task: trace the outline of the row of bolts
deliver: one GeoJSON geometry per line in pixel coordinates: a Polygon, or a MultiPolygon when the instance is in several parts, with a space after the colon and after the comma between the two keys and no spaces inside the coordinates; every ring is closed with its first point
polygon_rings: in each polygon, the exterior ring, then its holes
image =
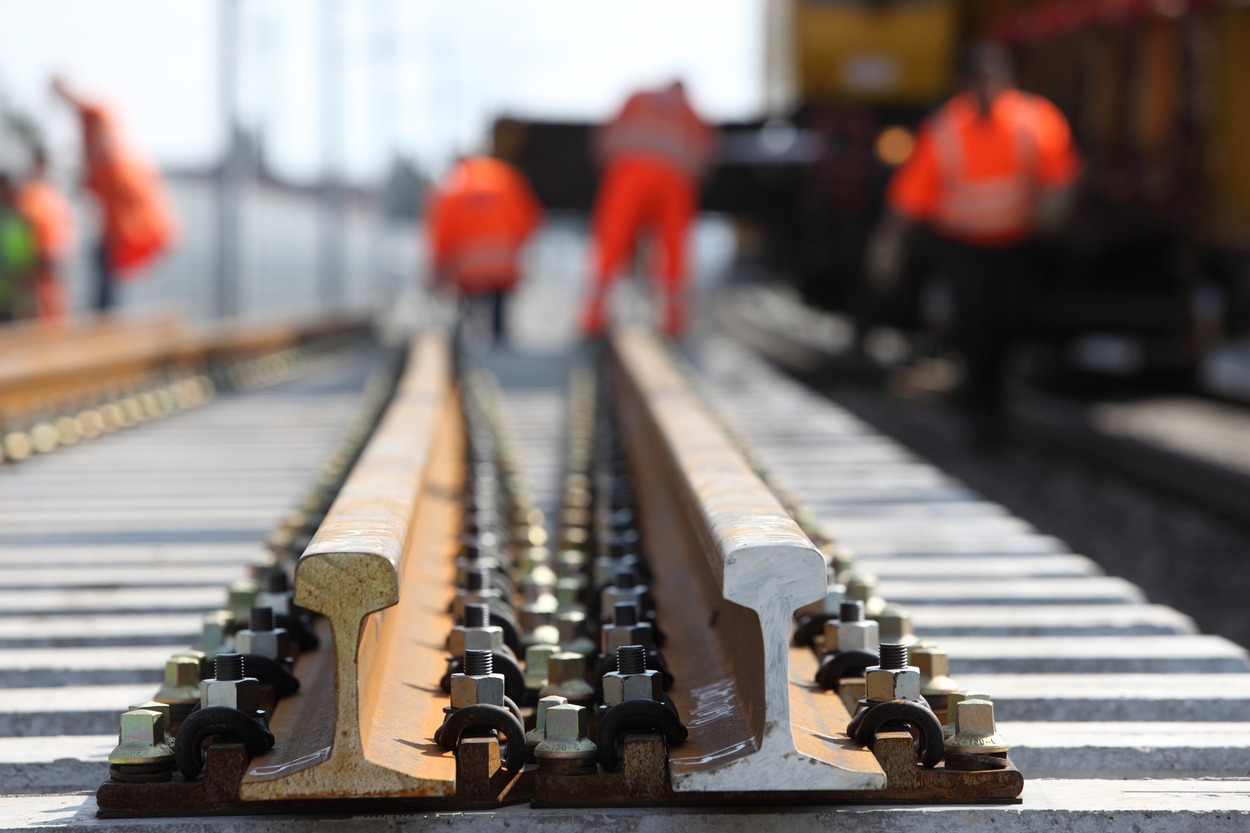
{"type": "MultiPolygon", "coordinates": [[[[174,653],[165,664],[163,683],[152,700],[132,705],[120,718],[119,744],[109,756],[113,778],[132,781],[130,772],[138,772],[143,781],[172,777],[176,733],[183,720],[197,708],[228,706],[251,715],[264,708],[270,712],[279,694],[247,672],[246,656],[262,657],[289,670],[300,651],[316,648],[308,614],[294,606],[291,579],[296,561],[312,538],[385,409],[401,369],[401,351],[392,351],[367,381],[362,391],[361,406],[304,498],[268,538],[266,554],[250,567],[251,575],[229,585],[224,608],[204,614],[200,638],[195,645],[174,653]],[[161,778],[151,776],[152,768],[164,768],[161,778]]],[[[261,359],[238,364],[230,384],[241,388],[274,384],[299,371],[300,365],[317,354],[300,347],[279,364],[261,359]]]]}
{"type": "Polygon", "coordinates": [[[174,372],[137,376],[51,400],[35,402],[0,416],[0,461],[19,462],[37,454],[44,454],[206,404],[221,390],[249,391],[276,385],[308,370],[311,360],[338,346],[336,340],[286,349],[258,357],[237,360],[214,368],[205,373],[174,372]]]}
{"type": "Polygon", "coordinates": [[[523,663],[526,704],[534,704],[534,721],[525,738],[531,760],[563,768],[592,766],[598,750],[590,738],[592,707],[597,699],[605,710],[633,698],[665,702],[665,665],[655,643],[650,594],[639,574],[643,569],[628,476],[620,454],[619,440],[603,408],[591,356],[576,364],[570,382],[564,486],[556,553],[534,542],[542,530],[531,525],[537,513],[519,479],[517,463],[493,378],[481,370],[469,375],[465,404],[471,482],[467,490],[465,526],[474,537],[465,540],[457,566],[461,583],[453,609],[458,620],[448,640],[453,665],[461,670],[450,676],[451,711],[473,705],[507,706],[504,677],[495,661],[514,664],[517,657],[504,642],[505,629],[491,623],[498,617],[516,623],[523,663]],[[512,519],[511,535],[503,528],[512,519]]]}
{"type": "MultiPolygon", "coordinates": [[[[597,649],[587,633],[587,587],[595,588],[603,616],[598,654],[617,668],[602,672],[604,707],[639,696],[663,701],[664,675],[646,664],[664,661],[655,644],[647,589],[639,580],[638,537],[619,456],[601,453],[617,438],[606,419],[596,420],[598,389],[594,365],[585,360],[575,368],[569,391],[570,419],[558,556],[547,549],[542,517],[523,483],[495,391],[481,368],[465,374],[466,414],[469,420],[471,490],[466,527],[477,536],[467,541],[457,570],[462,583],[454,609],[458,622],[448,639],[449,650],[460,657],[460,671],[452,675],[452,709],[482,701],[480,695],[503,702],[503,676],[494,672],[494,656],[508,655],[502,631],[491,619],[513,613],[493,581],[506,586],[514,576],[522,597],[515,631],[523,637],[525,690],[537,696],[534,728],[526,734],[527,746],[539,760],[593,759],[588,709],[597,692],[587,680],[586,658],[597,649]]],[[[121,741],[109,760],[115,765],[146,764],[171,753],[172,730],[195,704],[259,707],[259,683],[244,676],[241,654],[258,653],[291,663],[290,635],[275,625],[276,615],[292,622],[289,567],[307,544],[384,408],[396,368],[366,385],[365,406],[301,507],[271,536],[271,561],[255,566],[253,578],[231,584],[227,608],[206,615],[200,644],[169,659],[164,684],[154,700],[133,706],[121,719],[121,741]],[[203,678],[204,661],[224,655],[212,678],[203,678]]],[[[722,416],[721,424],[827,560],[828,584],[824,598],[800,610],[795,616],[823,618],[823,632],[811,642],[814,650],[826,656],[848,650],[877,651],[881,663],[865,671],[864,693],[946,706],[946,750],[996,754],[1008,751],[994,724],[992,701],[987,694],[959,689],[947,673],[949,661],[944,650],[916,638],[907,613],[876,596],[874,577],[853,571],[854,554],[818,528],[806,509],[791,498],[749,445],[722,416]]],[[[855,685],[845,685],[842,692],[854,709],[855,685]]]]}

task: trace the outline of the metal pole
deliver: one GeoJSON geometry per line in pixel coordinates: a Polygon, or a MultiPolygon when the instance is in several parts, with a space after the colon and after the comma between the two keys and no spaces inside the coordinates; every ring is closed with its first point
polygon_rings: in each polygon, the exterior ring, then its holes
{"type": "Polygon", "coordinates": [[[238,52],[237,47],[239,0],[223,0],[219,6],[219,106],[224,139],[217,184],[217,276],[215,312],[221,319],[239,315],[239,201],[240,193],[237,139],[238,135],[237,88],[238,52]]]}
{"type": "Polygon", "coordinates": [[[342,122],[344,115],[343,99],[342,40],[338,30],[341,20],[339,0],[321,0],[321,29],[323,58],[321,65],[322,165],[323,163],[320,266],[320,301],[323,309],[328,310],[343,301],[344,271],[344,207],[342,187],[342,122]]]}

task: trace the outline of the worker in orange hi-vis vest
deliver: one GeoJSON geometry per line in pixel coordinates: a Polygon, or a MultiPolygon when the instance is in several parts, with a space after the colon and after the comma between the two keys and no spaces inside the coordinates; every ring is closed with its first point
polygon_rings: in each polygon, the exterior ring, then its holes
{"type": "Polygon", "coordinates": [[[152,163],[127,139],[113,110],[101,102],[89,100],[74,91],[63,78],[53,80],[53,90],[76,110],[80,122],[84,162],[84,184],[98,202],[102,219],[101,237],[95,253],[95,295],[93,305],[96,310],[105,310],[113,306],[116,280],[130,277],[171,246],[177,233],[177,217],[159,174],[152,163]]]}
{"type": "Polygon", "coordinates": [[[934,234],[940,269],[952,283],[955,305],[955,337],[966,363],[966,377],[960,403],[968,416],[972,444],[990,446],[1000,442],[1002,429],[1003,373],[1010,347],[1027,321],[1034,240],[1058,230],[1069,214],[1082,164],[1065,117],[1049,100],[1014,89],[1008,53],[993,45],[976,45],[968,53],[963,89],[921,125],[911,156],[896,172],[886,191],[887,212],[867,246],[866,271],[871,284],[880,291],[890,291],[900,280],[909,233],[917,226],[927,226],[934,234]]]}
{"type": "Polygon", "coordinates": [[[51,322],[64,322],[68,311],[67,293],[61,276],[61,265],[69,255],[74,243],[74,221],[71,207],[66,199],[48,179],[46,149],[37,143],[32,148],[33,164],[30,173],[17,190],[16,205],[33,228],[36,242],[38,262],[32,289],[39,317],[51,322]]]}
{"type": "Polygon", "coordinates": [[[593,284],[582,315],[582,333],[591,337],[601,335],[607,325],[606,296],[617,273],[625,266],[643,232],[651,233],[658,244],[656,262],[651,265],[653,281],[662,298],[662,331],[675,338],[683,335],[687,322],[688,232],[698,209],[698,181],[712,162],[716,141],[715,132],[693,111],[681,82],[676,82],[660,90],[639,92],[629,98],[620,114],[596,135],[597,156],[604,169],[592,219],[595,252],[593,284]]]}
{"type": "Polygon", "coordinates": [[[519,254],[542,218],[542,208],[523,175],[507,162],[490,157],[472,157],[460,160],[432,194],[427,223],[435,287],[454,287],[466,302],[464,312],[481,299],[491,302],[491,326],[494,342],[501,345],[506,342],[506,299],[520,279],[519,254]]]}

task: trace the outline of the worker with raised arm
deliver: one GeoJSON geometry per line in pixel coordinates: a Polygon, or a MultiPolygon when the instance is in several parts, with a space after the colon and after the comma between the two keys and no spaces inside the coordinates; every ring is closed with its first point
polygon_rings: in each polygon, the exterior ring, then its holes
{"type": "Polygon", "coordinates": [[[939,265],[953,283],[956,316],[955,339],[966,363],[966,379],[960,398],[973,444],[993,445],[1001,438],[1005,359],[1026,319],[1033,240],[1058,229],[1069,213],[1081,167],[1066,118],[1049,100],[1014,89],[1009,55],[997,46],[979,43],[967,53],[962,89],[920,126],[912,156],[896,171],[886,191],[887,211],[868,244],[866,271],[873,288],[886,292],[898,285],[911,231],[925,225],[936,235],[939,265]]]}
{"type": "Polygon", "coordinates": [[[101,234],[95,253],[95,285],[93,308],[102,311],[114,306],[116,280],[131,276],[169,248],[177,232],[177,219],[163,182],[153,164],[127,138],[114,111],[104,103],[86,98],[60,77],[53,80],[53,90],[76,111],[80,123],[84,164],[84,185],[97,199],[101,217],[101,234]]]}
{"type": "Polygon", "coordinates": [[[698,209],[698,182],[711,164],[715,148],[715,133],[690,106],[682,82],[675,82],[659,90],[638,92],[629,98],[621,112],[597,134],[595,151],[604,170],[591,221],[595,250],[591,291],[582,314],[582,332],[589,337],[599,336],[607,326],[606,297],[617,274],[626,266],[644,232],[653,236],[657,245],[655,262],[647,265],[661,301],[661,331],[674,338],[682,336],[687,325],[688,241],[689,229],[698,209]]]}
{"type": "Polygon", "coordinates": [[[66,199],[49,179],[47,153],[42,144],[35,142],[31,150],[33,163],[30,172],[17,190],[16,205],[33,228],[38,261],[31,289],[39,318],[56,322],[63,322],[68,312],[67,295],[61,272],[64,261],[70,254],[74,240],[74,221],[71,207],[66,199]]]}
{"type": "Polygon", "coordinates": [[[542,208],[523,175],[507,162],[489,157],[471,157],[460,160],[432,193],[427,222],[434,286],[454,288],[463,300],[462,316],[483,300],[490,302],[492,335],[495,345],[506,344],[506,300],[518,283],[520,276],[519,260],[522,249],[542,219],[542,208]]]}

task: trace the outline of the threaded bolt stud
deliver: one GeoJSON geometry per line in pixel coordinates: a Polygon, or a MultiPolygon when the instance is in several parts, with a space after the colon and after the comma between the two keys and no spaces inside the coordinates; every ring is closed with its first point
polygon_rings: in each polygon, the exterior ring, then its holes
{"type": "Polygon", "coordinates": [[[621,674],[643,674],[646,670],[646,650],[644,646],[639,645],[619,646],[617,652],[617,671],[621,674]]]}
{"type": "Polygon", "coordinates": [[[490,588],[491,584],[489,569],[483,568],[474,568],[467,571],[466,576],[466,588],[470,591],[482,591],[490,588]]]}
{"type": "Polygon", "coordinates": [[[863,602],[859,600],[842,601],[839,609],[840,613],[839,617],[841,622],[859,622],[865,620],[865,611],[863,602]]]}
{"type": "Polygon", "coordinates": [[[256,632],[272,631],[275,627],[275,620],[273,609],[267,606],[254,606],[250,608],[249,617],[249,630],[256,632]]]}
{"type": "Polygon", "coordinates": [[[493,656],[491,651],[470,649],[465,651],[463,663],[464,673],[469,676],[485,676],[493,673],[493,656]]]}
{"type": "Polygon", "coordinates": [[[236,653],[218,653],[215,658],[215,678],[219,681],[237,681],[244,679],[244,658],[242,654],[236,653]]]}
{"type": "Polygon", "coordinates": [[[465,627],[478,628],[483,628],[490,625],[491,618],[489,605],[477,603],[466,603],[464,606],[464,623],[465,627]]]}
{"type": "Polygon", "coordinates": [[[614,573],[614,586],[619,589],[633,589],[637,584],[637,578],[633,570],[621,570],[614,573]]]}
{"type": "Polygon", "coordinates": [[[621,602],[614,605],[613,614],[613,625],[620,627],[632,627],[638,623],[638,610],[636,605],[628,602],[621,602]]]}
{"type": "Polygon", "coordinates": [[[879,667],[884,670],[901,670],[907,667],[909,658],[907,645],[895,643],[880,643],[879,650],[879,667]]]}

